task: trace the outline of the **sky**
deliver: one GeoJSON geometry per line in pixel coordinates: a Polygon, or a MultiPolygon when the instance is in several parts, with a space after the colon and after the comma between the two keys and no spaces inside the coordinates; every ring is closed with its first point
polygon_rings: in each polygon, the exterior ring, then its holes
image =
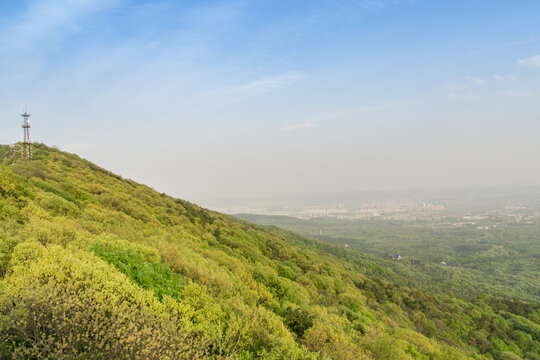
{"type": "Polygon", "coordinates": [[[123,176],[147,184],[157,190],[195,202],[226,198],[284,196],[305,193],[422,188],[473,187],[511,185],[540,185],[540,3],[536,0],[505,1],[497,0],[319,0],[255,1],[29,0],[14,1],[0,0],[0,144],[15,143],[22,138],[20,111],[27,109],[32,113],[31,139],[75,153],[123,176]]]}

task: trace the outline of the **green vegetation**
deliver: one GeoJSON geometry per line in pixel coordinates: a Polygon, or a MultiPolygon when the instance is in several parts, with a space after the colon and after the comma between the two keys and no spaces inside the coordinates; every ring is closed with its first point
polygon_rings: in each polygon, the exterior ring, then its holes
{"type": "Polygon", "coordinates": [[[405,285],[442,293],[451,292],[459,297],[469,299],[484,295],[536,302],[540,302],[540,222],[531,222],[527,224],[497,221],[501,226],[489,227],[489,219],[475,226],[457,227],[450,224],[433,221],[383,221],[349,220],[330,218],[320,218],[305,220],[290,217],[247,215],[240,215],[240,217],[264,225],[273,225],[333,244],[376,255],[370,259],[386,268],[392,281],[405,285]],[[389,261],[396,253],[403,257],[402,261],[389,261]]]}
{"type": "Polygon", "coordinates": [[[0,146],[0,256],[0,358],[29,359],[61,358],[76,359],[130,358],[137,359],[431,359],[540,359],[540,310],[536,304],[483,297],[469,301],[400,284],[404,276],[398,274],[392,279],[393,270],[369,256],[281,230],[265,228],[206,210],[122,178],[73,155],[35,144],[33,162],[17,161],[17,150],[0,146]]]}
{"type": "Polygon", "coordinates": [[[163,296],[167,295],[173,298],[178,298],[182,287],[179,275],[172,272],[168,264],[163,264],[157,252],[151,250],[147,251],[137,249],[128,243],[121,247],[117,245],[118,241],[111,244],[95,243],[90,248],[96,255],[113,265],[120,271],[144,289],[151,289],[158,298],[162,301],[163,296]]]}

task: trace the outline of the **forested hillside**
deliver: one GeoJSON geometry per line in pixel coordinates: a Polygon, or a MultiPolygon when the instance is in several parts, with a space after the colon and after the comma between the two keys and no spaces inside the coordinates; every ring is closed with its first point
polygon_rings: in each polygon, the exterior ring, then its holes
{"type": "Polygon", "coordinates": [[[21,161],[18,147],[0,146],[0,314],[0,359],[58,358],[73,359],[337,359],[540,359],[540,312],[538,306],[530,303],[484,297],[468,301],[445,294],[437,294],[393,283],[390,270],[358,252],[327,244],[278,229],[266,228],[202,209],[196,205],[161,194],[148,187],[120,177],[75,156],[36,143],[33,161],[21,161]]]}
{"type": "Polygon", "coordinates": [[[472,299],[480,295],[487,295],[509,299],[518,299],[538,303],[540,298],[540,222],[521,223],[517,222],[504,224],[499,227],[478,226],[460,227],[452,226],[446,222],[428,221],[362,220],[327,218],[300,219],[282,216],[249,215],[244,214],[237,217],[263,225],[273,225],[332,244],[374,255],[371,259],[390,270],[388,274],[394,281],[407,286],[419,287],[425,290],[443,293],[452,292],[460,298],[472,299]],[[394,254],[402,255],[402,261],[391,261],[394,254]]]}

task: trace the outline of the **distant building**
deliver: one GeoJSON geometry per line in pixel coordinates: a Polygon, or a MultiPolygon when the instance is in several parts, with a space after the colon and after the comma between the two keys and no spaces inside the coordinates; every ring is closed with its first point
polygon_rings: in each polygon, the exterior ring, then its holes
{"type": "Polygon", "coordinates": [[[400,254],[396,254],[393,256],[393,260],[402,260],[402,256],[400,254]]]}

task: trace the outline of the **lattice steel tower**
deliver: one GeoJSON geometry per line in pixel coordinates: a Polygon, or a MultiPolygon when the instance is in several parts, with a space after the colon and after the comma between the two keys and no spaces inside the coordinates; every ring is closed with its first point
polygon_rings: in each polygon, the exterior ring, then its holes
{"type": "Polygon", "coordinates": [[[31,160],[32,155],[31,150],[31,142],[29,132],[30,126],[31,128],[29,119],[31,115],[26,111],[20,115],[24,118],[23,119],[22,127],[24,131],[24,136],[22,145],[23,145],[22,151],[22,155],[24,159],[31,160]]]}

